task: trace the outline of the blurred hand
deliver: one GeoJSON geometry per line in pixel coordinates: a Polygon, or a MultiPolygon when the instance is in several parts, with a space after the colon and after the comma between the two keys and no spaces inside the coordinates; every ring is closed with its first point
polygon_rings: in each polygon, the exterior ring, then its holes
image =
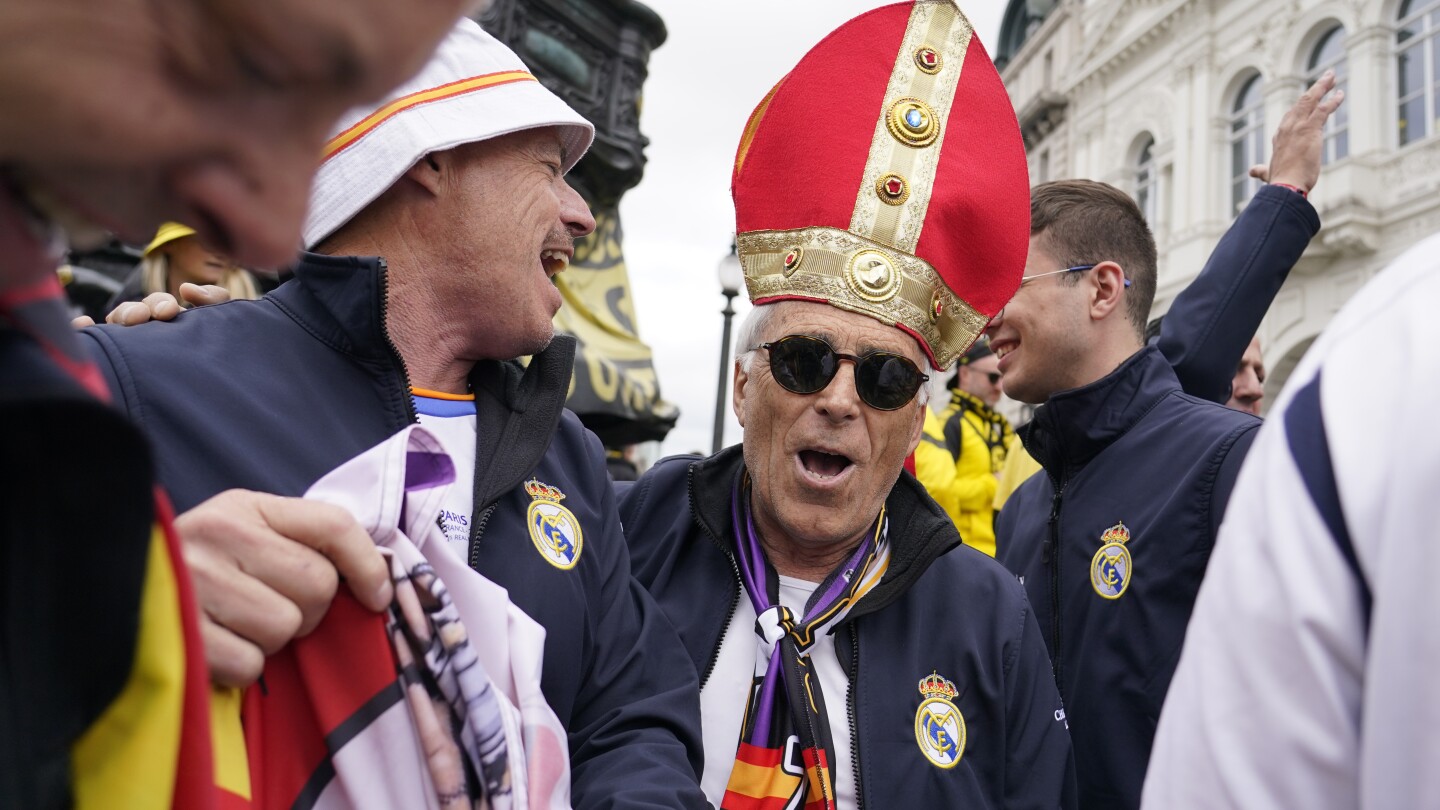
{"type": "Polygon", "coordinates": [[[1327,70],[1295,103],[1283,117],[1273,139],[1270,165],[1252,166],[1248,175],[1264,182],[1291,185],[1308,192],[1314,188],[1320,173],[1323,142],[1323,126],[1344,100],[1344,90],[1331,92],[1336,84],[1333,70],[1327,70]]]}
{"type": "MultiPolygon", "coordinates": [[[[169,321],[184,310],[175,297],[168,293],[153,293],[140,302],[129,302],[119,305],[107,315],[106,322],[113,325],[132,326],[154,320],[169,321]]],[[[223,303],[230,300],[230,294],[225,288],[214,285],[198,285],[184,282],[179,289],[181,299],[192,307],[223,303]]]]}
{"type": "Polygon", "coordinates": [[[309,634],[326,614],[342,577],[360,603],[377,612],[389,606],[393,592],[388,567],[372,540],[348,512],[334,505],[242,490],[231,490],[215,496],[177,518],[175,523],[201,612],[201,629],[212,680],[222,686],[244,687],[255,681],[263,671],[264,659],[297,637],[309,634]]]}

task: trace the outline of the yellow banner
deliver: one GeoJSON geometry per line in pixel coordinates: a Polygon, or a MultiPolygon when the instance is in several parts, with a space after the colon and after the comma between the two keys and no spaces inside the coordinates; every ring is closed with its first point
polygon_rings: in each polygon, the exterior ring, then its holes
{"type": "Polygon", "coordinates": [[[576,336],[579,345],[567,405],[611,448],[665,437],[679,416],[678,407],[661,399],[650,347],[639,339],[627,270],[622,253],[622,232],[616,208],[595,209],[596,229],[592,235],[577,242],[573,262],[556,280],[565,302],[553,321],[558,331],[576,336]]]}

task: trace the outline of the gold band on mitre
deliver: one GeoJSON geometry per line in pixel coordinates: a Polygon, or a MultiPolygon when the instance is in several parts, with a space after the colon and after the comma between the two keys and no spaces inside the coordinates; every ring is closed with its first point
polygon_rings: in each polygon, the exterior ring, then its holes
{"type": "Polygon", "coordinates": [[[749,297],[758,304],[774,298],[799,298],[825,302],[842,309],[864,314],[917,335],[927,347],[932,363],[941,370],[949,367],[982,332],[990,319],[950,291],[932,266],[920,258],[842,229],[823,227],[783,231],[753,231],[737,235],[737,245],[749,297]]]}

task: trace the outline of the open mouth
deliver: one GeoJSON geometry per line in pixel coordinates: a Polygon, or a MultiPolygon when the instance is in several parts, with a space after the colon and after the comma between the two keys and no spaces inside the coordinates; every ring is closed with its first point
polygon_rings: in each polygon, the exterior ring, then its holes
{"type": "Polygon", "coordinates": [[[832,480],[842,475],[853,466],[852,460],[845,455],[830,453],[818,450],[803,450],[798,453],[798,459],[801,466],[810,477],[823,481],[832,480]]]}
{"type": "Polygon", "coordinates": [[[547,276],[553,277],[568,268],[570,261],[570,255],[561,250],[549,249],[543,251],[540,255],[541,262],[547,276]]]}

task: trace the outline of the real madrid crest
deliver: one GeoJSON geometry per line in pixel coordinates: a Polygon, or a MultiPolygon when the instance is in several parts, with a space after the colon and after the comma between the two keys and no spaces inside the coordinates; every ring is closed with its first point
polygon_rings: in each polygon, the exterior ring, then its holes
{"type": "Polygon", "coordinates": [[[526,519],[532,541],[539,552],[549,563],[562,570],[568,570],[574,567],[578,561],[583,547],[583,534],[579,522],[573,513],[559,502],[567,497],[557,488],[532,479],[523,485],[533,499],[527,511],[526,519]]]}
{"type": "Polygon", "coordinates": [[[957,765],[965,751],[967,735],[965,721],[960,711],[953,702],[958,693],[953,682],[933,672],[919,681],[919,691],[924,698],[916,712],[915,729],[917,743],[922,753],[935,766],[944,769],[950,769],[957,765]]]}
{"type": "Polygon", "coordinates": [[[1093,588],[1102,597],[1113,600],[1122,596],[1127,589],[1133,573],[1132,557],[1126,545],[1131,536],[1129,531],[1121,521],[1104,531],[1101,537],[1102,545],[1092,559],[1090,576],[1093,588]]]}

